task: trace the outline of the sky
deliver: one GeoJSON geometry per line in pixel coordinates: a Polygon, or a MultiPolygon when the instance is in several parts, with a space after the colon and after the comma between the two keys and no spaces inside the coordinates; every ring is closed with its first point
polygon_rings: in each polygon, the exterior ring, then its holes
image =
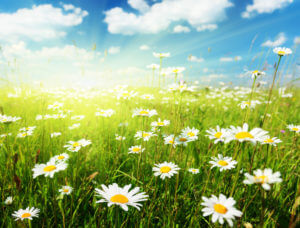
{"type": "MultiPolygon", "coordinates": [[[[0,0],[0,78],[11,81],[26,82],[42,81],[46,85],[52,86],[59,85],[99,86],[106,87],[114,84],[147,85],[153,73],[147,66],[153,63],[159,64],[159,59],[153,56],[153,52],[170,53],[170,57],[163,59],[163,68],[184,67],[183,79],[187,81],[199,81],[200,86],[222,82],[248,86],[251,80],[245,72],[255,70],[264,70],[267,74],[265,81],[271,81],[274,63],[279,59],[271,50],[276,46],[290,47],[294,54],[285,58],[281,68],[283,73],[282,82],[285,83],[299,77],[300,63],[297,47],[300,43],[300,16],[300,0],[138,0],[67,0],[63,1],[49,0],[0,0]]],[[[173,82],[173,75],[167,76],[167,82],[173,82]]]]}

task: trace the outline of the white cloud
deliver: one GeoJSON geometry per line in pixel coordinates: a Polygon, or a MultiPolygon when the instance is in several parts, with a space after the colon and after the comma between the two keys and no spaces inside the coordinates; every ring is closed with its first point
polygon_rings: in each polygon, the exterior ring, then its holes
{"type": "Polygon", "coordinates": [[[150,8],[149,6],[145,0],[128,0],[128,4],[133,8],[143,13],[144,12],[148,11],[150,8]]]}
{"type": "Polygon", "coordinates": [[[221,57],[219,60],[222,62],[227,62],[238,61],[242,60],[242,57],[240,56],[236,56],[234,57],[221,57]]]}
{"type": "Polygon", "coordinates": [[[173,30],[174,33],[186,33],[190,32],[190,28],[185,26],[179,25],[178,25],[174,27],[173,30]]]}
{"type": "Polygon", "coordinates": [[[201,25],[196,28],[196,29],[198,32],[205,31],[205,30],[212,31],[218,28],[217,24],[203,24],[205,25],[201,25]]]}
{"type": "Polygon", "coordinates": [[[199,79],[203,82],[207,82],[208,83],[217,79],[224,78],[228,77],[227,76],[223,74],[209,74],[211,75],[207,75],[200,78],[202,79],[199,79]]]}
{"type": "Polygon", "coordinates": [[[151,48],[147,45],[142,45],[138,48],[141,50],[146,51],[144,50],[149,50],[151,48]]]}
{"type": "Polygon", "coordinates": [[[204,59],[200,57],[199,58],[195,56],[191,55],[188,57],[188,61],[194,62],[198,62],[199,63],[204,61],[204,59]]]}
{"type": "Polygon", "coordinates": [[[294,39],[294,44],[300,44],[300,36],[296,37],[294,39]]]}
{"type": "Polygon", "coordinates": [[[65,28],[66,28],[78,25],[82,23],[84,17],[88,15],[88,12],[81,9],[77,8],[72,5],[63,5],[63,8],[58,8],[54,7],[50,4],[45,4],[43,5],[35,6],[35,5],[31,8],[26,8],[20,9],[13,13],[0,13],[0,40],[11,41],[15,41],[19,40],[23,38],[27,38],[36,41],[41,41],[47,39],[51,39],[65,36],[66,34],[65,28]]]}
{"type": "Polygon", "coordinates": [[[287,39],[284,33],[279,33],[274,41],[268,40],[261,44],[263,45],[260,46],[270,47],[274,47],[282,45],[287,39]]]}
{"type": "Polygon", "coordinates": [[[120,52],[120,47],[116,46],[113,46],[109,48],[108,51],[109,54],[116,54],[120,52]]]}
{"type": "Polygon", "coordinates": [[[200,27],[203,25],[207,25],[214,24],[225,19],[226,17],[226,9],[234,5],[228,0],[201,0],[203,1],[195,0],[163,0],[163,1],[155,3],[145,12],[138,14],[125,12],[122,8],[118,7],[113,8],[105,12],[105,17],[104,22],[108,23],[108,29],[109,33],[130,35],[138,33],[157,33],[165,29],[167,29],[172,22],[183,21],[187,22],[191,26],[195,28],[200,27]]]}
{"type": "Polygon", "coordinates": [[[267,13],[271,13],[274,11],[285,7],[293,2],[293,0],[253,0],[253,2],[251,5],[247,5],[246,10],[240,15],[244,18],[250,18],[256,15],[257,14],[267,13]]]}

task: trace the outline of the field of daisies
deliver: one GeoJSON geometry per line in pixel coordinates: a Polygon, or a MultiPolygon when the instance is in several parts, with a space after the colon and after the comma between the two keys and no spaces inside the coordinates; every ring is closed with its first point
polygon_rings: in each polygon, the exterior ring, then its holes
{"type": "Polygon", "coordinates": [[[291,50],[286,48],[275,48],[273,53],[276,64],[273,75],[269,75],[271,84],[266,86],[258,81],[266,76],[264,71],[254,70],[248,73],[253,82],[245,87],[223,84],[218,87],[202,87],[194,82],[187,82],[179,78],[184,68],[171,68],[175,82],[170,85],[164,85],[162,63],[170,53],[156,53],[161,65],[152,65],[155,87],[135,87],[120,85],[110,89],[70,89],[3,85],[0,92],[0,183],[1,200],[0,227],[229,227],[296,227],[299,220],[299,154],[300,111],[299,106],[300,93],[296,86],[279,87],[277,81],[280,76],[281,64],[291,54],[291,50]]]}

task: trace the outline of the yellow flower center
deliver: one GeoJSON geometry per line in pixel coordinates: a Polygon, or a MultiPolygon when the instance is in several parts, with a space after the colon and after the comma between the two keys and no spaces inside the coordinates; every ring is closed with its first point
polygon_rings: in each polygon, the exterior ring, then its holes
{"type": "Polygon", "coordinates": [[[110,200],[111,202],[124,204],[125,203],[129,202],[128,198],[125,196],[121,194],[117,194],[113,196],[110,198],[110,200]]]}
{"type": "Polygon", "coordinates": [[[223,160],[220,160],[219,162],[218,160],[218,164],[222,166],[227,166],[228,164],[229,163],[223,160]]]}
{"type": "Polygon", "coordinates": [[[173,71],[174,73],[178,73],[180,71],[178,69],[174,69],[173,71]]]}
{"type": "Polygon", "coordinates": [[[150,113],[147,111],[143,110],[138,113],[141,115],[148,115],[150,113]]]}
{"type": "Polygon", "coordinates": [[[170,140],[168,141],[170,144],[174,144],[174,140],[170,140]]]}
{"type": "Polygon", "coordinates": [[[183,137],[178,140],[181,142],[186,142],[187,140],[188,139],[183,137]]]}
{"type": "Polygon", "coordinates": [[[72,147],[76,147],[80,146],[80,143],[76,142],[72,144],[72,147]]]}
{"type": "Polygon", "coordinates": [[[171,171],[171,168],[168,166],[164,166],[160,168],[160,172],[163,173],[167,173],[171,171]]]}
{"type": "Polygon", "coordinates": [[[23,213],[21,217],[23,218],[27,218],[31,216],[31,214],[29,213],[24,213],[24,215],[23,213]]]}
{"type": "Polygon", "coordinates": [[[140,150],[140,148],[139,147],[135,147],[131,150],[134,152],[139,152],[140,150]]]}
{"type": "Polygon", "coordinates": [[[128,93],[123,93],[122,96],[127,97],[131,95],[128,93]]]}
{"type": "Polygon", "coordinates": [[[251,73],[256,74],[258,73],[258,70],[256,70],[251,73]]]}
{"type": "Polygon", "coordinates": [[[286,54],[285,51],[278,51],[278,55],[285,55],[286,54]]]}
{"type": "Polygon", "coordinates": [[[237,139],[254,138],[253,135],[252,135],[248,132],[240,132],[236,134],[235,137],[237,139]]]}
{"type": "Polygon", "coordinates": [[[157,122],[157,125],[160,126],[164,126],[164,122],[157,122]]]}
{"type": "Polygon", "coordinates": [[[256,181],[262,184],[266,182],[268,180],[267,176],[263,175],[259,176],[256,176],[254,177],[256,181]]]}
{"type": "Polygon", "coordinates": [[[220,132],[218,132],[213,135],[217,138],[220,138],[222,135],[222,133],[220,132]]]}
{"type": "Polygon", "coordinates": [[[295,127],[293,127],[292,130],[295,131],[299,131],[299,129],[295,127]]]}
{"type": "Polygon", "coordinates": [[[192,172],[197,172],[197,170],[196,169],[192,169],[192,172]]]}
{"type": "Polygon", "coordinates": [[[215,204],[214,206],[214,210],[219,213],[221,214],[225,214],[228,210],[226,207],[221,204],[215,204]]]}
{"type": "Polygon", "coordinates": [[[263,141],[266,143],[273,143],[275,141],[272,139],[267,139],[263,141]]]}
{"type": "Polygon", "coordinates": [[[69,191],[69,189],[63,189],[63,192],[68,193],[69,191]]]}
{"type": "Polygon", "coordinates": [[[3,122],[6,122],[8,120],[6,119],[2,119],[3,122]]]}
{"type": "Polygon", "coordinates": [[[45,173],[46,172],[50,172],[56,169],[56,166],[54,165],[50,165],[48,166],[47,166],[43,169],[45,173]]]}
{"type": "Polygon", "coordinates": [[[250,102],[244,102],[244,104],[249,105],[250,105],[250,102]]]}
{"type": "Polygon", "coordinates": [[[190,137],[196,136],[195,135],[195,133],[193,132],[189,132],[186,134],[190,137]]]}
{"type": "Polygon", "coordinates": [[[23,137],[28,135],[26,134],[28,133],[23,133],[22,135],[23,137]]]}
{"type": "Polygon", "coordinates": [[[143,133],[142,137],[144,138],[148,136],[150,136],[150,134],[148,133],[143,133]]]}

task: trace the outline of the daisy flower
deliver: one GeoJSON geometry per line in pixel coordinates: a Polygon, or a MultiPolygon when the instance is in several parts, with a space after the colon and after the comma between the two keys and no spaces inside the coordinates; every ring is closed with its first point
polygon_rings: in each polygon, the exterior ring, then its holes
{"type": "Polygon", "coordinates": [[[69,159],[69,155],[65,153],[63,153],[58,155],[57,155],[51,158],[50,161],[53,161],[57,163],[58,162],[65,162],[69,159]]]}
{"type": "Polygon", "coordinates": [[[257,100],[252,100],[251,102],[247,101],[243,101],[238,105],[242,108],[240,109],[244,109],[248,107],[252,109],[256,107],[255,106],[258,104],[261,104],[261,102],[257,100]]]}
{"type": "Polygon", "coordinates": [[[249,173],[245,173],[245,175],[246,179],[242,182],[245,184],[255,184],[253,183],[261,184],[264,189],[266,190],[270,190],[270,184],[279,183],[283,180],[280,177],[280,172],[277,172],[273,173],[271,168],[265,168],[263,171],[259,169],[255,170],[254,172],[254,176],[250,175],[249,173]]]}
{"type": "Polygon", "coordinates": [[[103,190],[101,190],[97,188],[95,190],[97,195],[103,198],[105,198],[98,201],[96,201],[96,203],[100,203],[107,202],[109,207],[114,204],[120,206],[123,210],[128,211],[128,206],[132,206],[140,210],[141,205],[142,206],[139,202],[144,201],[146,201],[148,197],[149,196],[144,193],[146,192],[139,192],[141,188],[137,187],[135,188],[130,191],[128,190],[131,188],[131,184],[127,185],[122,188],[117,185],[119,184],[114,183],[113,184],[108,186],[102,185],[101,184],[102,189],[103,190]]]}
{"type": "Polygon", "coordinates": [[[116,140],[121,141],[125,140],[127,138],[123,136],[119,136],[118,134],[114,135],[116,136],[116,140]]]}
{"type": "Polygon", "coordinates": [[[180,169],[177,165],[171,162],[163,162],[165,163],[155,164],[155,167],[152,168],[153,171],[155,176],[160,176],[160,178],[164,180],[166,176],[167,177],[169,178],[171,177],[175,174],[177,174],[180,169]]]}
{"type": "Polygon", "coordinates": [[[211,128],[208,130],[205,131],[209,134],[205,136],[207,136],[210,139],[214,139],[214,142],[215,144],[219,142],[224,142],[226,136],[228,131],[227,129],[221,128],[218,126],[217,125],[216,129],[211,128]]]}
{"type": "Polygon", "coordinates": [[[136,138],[139,139],[143,139],[143,141],[149,141],[149,139],[153,136],[154,136],[156,135],[152,132],[138,131],[135,135],[136,138]]]}
{"type": "Polygon", "coordinates": [[[204,202],[200,204],[204,206],[202,210],[204,218],[205,217],[211,215],[212,215],[212,221],[214,224],[217,220],[220,224],[224,224],[224,218],[228,223],[231,228],[233,225],[233,220],[237,217],[241,217],[242,213],[241,211],[237,210],[234,206],[236,202],[232,197],[227,198],[222,194],[220,194],[218,198],[214,195],[213,194],[210,198],[202,197],[202,198],[204,202]]]}
{"type": "Polygon", "coordinates": [[[54,104],[50,105],[48,105],[48,109],[52,110],[56,110],[61,108],[63,105],[63,103],[55,102],[54,104]]]}
{"type": "Polygon", "coordinates": [[[149,64],[151,65],[147,65],[146,68],[154,70],[157,69],[159,69],[160,66],[157,64],[149,64]]]}
{"type": "Polygon", "coordinates": [[[105,110],[100,110],[100,111],[95,113],[96,116],[111,117],[114,113],[115,115],[115,111],[112,109],[109,109],[105,110]]]}
{"type": "Polygon", "coordinates": [[[129,148],[129,152],[127,153],[132,154],[130,153],[138,154],[144,151],[145,149],[146,148],[142,148],[141,145],[136,145],[138,146],[133,146],[129,148]]]}
{"type": "Polygon", "coordinates": [[[212,166],[211,169],[215,167],[219,167],[221,172],[224,170],[227,170],[235,168],[235,166],[237,163],[238,162],[234,160],[233,161],[231,157],[224,157],[220,154],[218,154],[218,157],[212,157],[212,159],[213,161],[208,162],[213,165],[212,166]]]}
{"type": "Polygon", "coordinates": [[[73,190],[73,188],[69,186],[63,186],[60,190],[59,188],[59,192],[63,195],[69,195],[73,190]]]}
{"type": "Polygon", "coordinates": [[[186,128],[182,130],[182,135],[184,135],[188,138],[189,138],[190,141],[193,141],[198,139],[198,135],[199,131],[198,129],[186,127],[186,128]]]}
{"type": "Polygon", "coordinates": [[[71,120],[73,120],[79,121],[85,118],[85,116],[83,115],[78,115],[77,116],[73,116],[72,115],[71,120]]]}
{"type": "Polygon", "coordinates": [[[156,110],[142,109],[135,109],[133,113],[132,117],[139,116],[143,116],[152,117],[153,115],[157,115],[157,111],[156,110]]]}
{"type": "Polygon", "coordinates": [[[170,122],[169,120],[162,120],[159,118],[158,120],[151,123],[151,126],[154,127],[160,127],[167,126],[171,123],[170,122]]]}
{"type": "Polygon", "coordinates": [[[67,148],[68,151],[75,152],[77,152],[82,148],[80,147],[84,147],[92,143],[91,142],[90,140],[82,139],[78,141],[69,141],[68,144],[63,147],[67,148]]]}
{"type": "Polygon", "coordinates": [[[21,119],[21,117],[17,117],[2,115],[0,113],[0,123],[9,124],[13,122],[17,122],[16,121],[21,119]]]}
{"type": "Polygon", "coordinates": [[[174,135],[168,135],[170,136],[165,136],[164,139],[164,144],[169,144],[173,146],[175,148],[177,144],[177,140],[176,142],[175,137],[174,135]]]}
{"type": "Polygon", "coordinates": [[[273,51],[274,53],[280,55],[278,56],[283,56],[292,54],[292,50],[289,48],[281,47],[277,47],[273,49],[273,51]]]}
{"type": "Polygon", "coordinates": [[[30,136],[34,133],[31,131],[27,131],[25,132],[21,132],[17,134],[17,137],[22,138],[24,138],[28,136],[30,136]]]}
{"type": "Polygon", "coordinates": [[[11,205],[13,203],[13,199],[10,195],[9,198],[8,196],[4,202],[5,205],[11,205]]]}
{"type": "Polygon", "coordinates": [[[199,169],[193,168],[189,168],[191,169],[187,170],[193,174],[198,174],[199,173],[199,169]]]}
{"type": "Polygon", "coordinates": [[[142,99],[147,100],[153,100],[154,98],[155,97],[151,94],[145,94],[141,96],[142,99]]]}
{"type": "Polygon", "coordinates": [[[153,56],[157,58],[161,58],[170,57],[170,53],[159,53],[153,52],[153,56]]]}
{"type": "Polygon", "coordinates": [[[137,93],[133,91],[127,92],[129,91],[120,91],[117,93],[117,97],[118,101],[120,99],[128,100],[136,96],[137,94],[137,93]]]}
{"type": "Polygon", "coordinates": [[[22,128],[18,131],[23,132],[33,131],[36,127],[37,126],[33,126],[31,127],[26,127],[22,128]]]}
{"type": "Polygon", "coordinates": [[[291,131],[295,131],[293,132],[299,133],[300,131],[300,125],[295,125],[291,124],[286,127],[291,131]]]}
{"type": "Polygon", "coordinates": [[[68,127],[71,131],[72,130],[78,128],[79,128],[80,124],[81,123],[77,123],[75,124],[74,124],[68,127]]]}
{"type": "Polygon", "coordinates": [[[5,134],[1,134],[0,137],[1,138],[6,138],[7,136],[11,136],[13,134],[11,133],[3,133],[5,134]]]}
{"type": "Polygon", "coordinates": [[[265,72],[260,71],[256,70],[254,71],[252,71],[251,74],[252,79],[266,75],[265,74],[265,72]]]}
{"type": "Polygon", "coordinates": [[[38,217],[38,215],[40,211],[38,208],[33,208],[35,207],[30,208],[28,207],[25,209],[19,209],[19,210],[14,212],[12,215],[14,218],[15,216],[15,220],[21,220],[28,219],[32,220],[33,217],[38,217]]]}
{"type": "Polygon", "coordinates": [[[187,143],[192,141],[191,138],[190,139],[187,135],[181,134],[181,135],[175,138],[176,145],[182,145],[187,146],[187,143]]]}
{"type": "Polygon", "coordinates": [[[36,178],[37,176],[44,175],[45,177],[49,176],[50,178],[54,178],[53,177],[55,173],[66,169],[67,168],[67,164],[65,162],[61,162],[57,163],[53,160],[51,160],[45,164],[36,164],[34,168],[31,170],[35,173],[33,173],[33,178],[36,178]]]}
{"type": "Polygon", "coordinates": [[[281,143],[282,141],[276,137],[271,138],[270,136],[266,136],[261,139],[261,144],[266,144],[270,145],[275,146],[278,144],[276,143],[281,143]]]}
{"type": "Polygon", "coordinates": [[[249,141],[253,143],[257,143],[255,142],[262,140],[260,139],[269,133],[260,128],[255,128],[250,131],[248,131],[248,124],[246,123],[244,123],[242,127],[237,127],[231,126],[231,129],[229,130],[227,135],[225,139],[225,143],[227,143],[233,140],[237,140],[240,142],[249,141]]]}
{"type": "Polygon", "coordinates": [[[50,137],[51,135],[51,138],[60,136],[62,134],[59,132],[54,132],[52,133],[51,133],[50,137]]]}

